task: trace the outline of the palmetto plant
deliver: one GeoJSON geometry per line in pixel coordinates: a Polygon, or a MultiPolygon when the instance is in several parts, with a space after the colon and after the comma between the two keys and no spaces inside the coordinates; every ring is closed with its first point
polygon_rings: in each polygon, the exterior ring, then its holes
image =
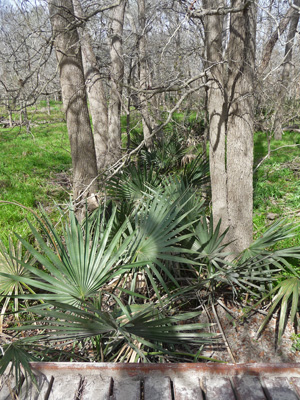
{"type": "Polygon", "coordinates": [[[199,355],[204,344],[217,342],[218,338],[215,334],[207,333],[209,324],[189,322],[199,316],[200,312],[188,312],[169,315],[170,305],[165,301],[163,305],[159,305],[149,302],[145,304],[123,305],[119,299],[110,312],[101,310],[92,303],[80,301],[80,307],[73,306],[65,303],[50,302],[41,306],[30,307],[28,311],[37,318],[33,321],[26,321],[19,327],[11,328],[15,331],[32,331],[38,329],[41,333],[37,335],[26,336],[22,339],[16,339],[11,343],[3,346],[4,355],[0,361],[0,374],[6,371],[11,363],[15,370],[15,376],[20,378],[21,364],[26,377],[30,376],[33,378],[29,363],[45,357],[45,351],[53,346],[60,347],[71,341],[85,340],[95,338],[98,343],[98,351],[94,359],[101,361],[145,362],[154,361],[163,356],[170,360],[188,359],[197,360],[203,358],[207,360],[213,360],[199,355]]]}
{"type": "MultiPolygon", "coordinates": [[[[106,221],[105,212],[99,208],[96,217],[92,219],[87,217],[82,225],[76,218],[74,211],[70,209],[68,222],[63,226],[61,236],[45,214],[39,220],[40,230],[38,231],[33,225],[29,223],[39,248],[35,247],[25,240],[19,237],[20,242],[35,258],[44,268],[39,268],[23,262],[22,263],[26,271],[30,272],[32,277],[19,278],[15,276],[16,281],[23,281],[27,284],[44,291],[43,297],[44,301],[53,300],[73,304],[79,299],[86,300],[96,294],[105,285],[110,283],[114,278],[119,277],[130,269],[143,263],[125,264],[128,257],[128,246],[134,236],[126,233],[127,223],[123,224],[113,236],[110,235],[115,217],[116,209],[112,211],[110,218],[106,221]]],[[[33,299],[40,299],[40,293],[29,296],[33,299]]]]}
{"type": "Polygon", "coordinates": [[[150,188],[159,186],[161,182],[161,179],[158,174],[154,171],[153,167],[148,168],[144,165],[142,168],[136,167],[132,162],[123,170],[116,176],[112,177],[107,184],[107,189],[108,195],[116,201],[121,202],[136,202],[142,199],[145,193],[148,193],[150,188]]]}
{"type": "Polygon", "coordinates": [[[163,174],[165,175],[177,170],[180,164],[181,160],[185,154],[186,149],[183,145],[183,141],[181,133],[173,130],[170,132],[165,132],[163,139],[155,143],[154,149],[150,152],[146,150],[142,150],[140,157],[140,163],[147,166],[147,168],[152,167],[162,175],[163,174]]]}
{"type": "MultiPolygon", "coordinates": [[[[178,287],[178,283],[174,277],[172,271],[165,266],[163,262],[192,263],[182,253],[189,253],[189,249],[183,249],[181,245],[182,240],[187,239],[191,233],[184,233],[191,222],[182,224],[188,212],[182,212],[184,205],[177,201],[170,202],[167,193],[162,193],[157,197],[150,196],[131,218],[131,223],[128,218],[112,235],[117,208],[113,209],[110,216],[101,208],[91,217],[87,217],[81,225],[77,220],[74,211],[70,209],[67,222],[58,230],[45,215],[38,219],[39,229],[30,224],[36,246],[21,238],[19,240],[38,262],[39,266],[28,263],[24,260],[19,262],[31,276],[21,277],[0,272],[0,276],[24,283],[36,289],[36,293],[18,295],[19,298],[35,302],[42,299],[45,303],[41,306],[31,306],[25,311],[35,315],[35,323],[23,321],[21,326],[13,329],[22,331],[39,329],[45,333],[36,338],[37,346],[43,342],[80,339],[95,337],[106,347],[100,351],[112,360],[116,359],[147,360],[153,352],[161,355],[168,354],[172,357],[177,353],[177,346],[199,346],[211,339],[211,335],[200,332],[208,328],[196,322],[186,324],[185,321],[198,317],[199,313],[180,313],[174,307],[175,301],[170,300],[169,282],[178,287]],[[151,299],[145,294],[138,294],[134,283],[138,273],[144,274],[147,284],[152,287],[151,299]],[[169,293],[169,297],[166,301],[165,293],[169,293]],[[130,359],[124,355],[131,353],[130,359]]],[[[9,352],[10,346],[14,346],[14,361],[18,362],[18,351],[20,351],[22,364],[25,351],[22,347],[22,341],[18,341],[18,346],[10,345],[5,346],[4,350],[9,352]]],[[[3,368],[8,359],[4,357],[0,364],[3,368]]],[[[185,357],[192,357],[192,352],[185,351],[185,357]]],[[[23,343],[28,350],[27,340],[23,343]]]]}
{"type": "Polygon", "coordinates": [[[29,252],[25,252],[21,242],[19,240],[15,245],[11,238],[9,238],[9,245],[8,250],[0,239],[0,273],[8,275],[5,275],[0,276],[0,299],[3,303],[1,311],[0,324],[0,332],[2,332],[3,322],[3,317],[11,300],[12,296],[14,296],[13,301],[14,305],[15,316],[18,320],[19,300],[15,296],[28,292],[35,293],[25,282],[26,278],[30,278],[30,272],[24,267],[23,263],[26,263],[31,266],[35,261],[29,252]]]}
{"type": "Polygon", "coordinates": [[[293,236],[294,228],[291,224],[287,224],[283,221],[278,221],[267,229],[262,236],[253,242],[250,247],[232,261],[228,261],[226,249],[226,230],[222,235],[219,231],[219,223],[214,230],[211,218],[209,223],[204,215],[196,227],[192,226],[195,234],[190,239],[191,245],[199,265],[194,267],[196,272],[195,278],[189,281],[189,287],[183,290],[185,297],[191,291],[201,291],[201,302],[211,302],[216,300],[226,292],[231,292],[236,299],[242,299],[246,294],[251,296],[254,303],[257,299],[256,307],[270,299],[270,304],[268,313],[258,331],[258,336],[263,330],[276,310],[279,310],[279,326],[277,340],[278,344],[283,335],[287,319],[297,324],[297,313],[299,309],[300,283],[300,276],[297,269],[291,263],[298,265],[300,258],[300,247],[296,247],[278,250],[273,250],[272,246],[280,241],[293,236]]]}
{"type": "Polygon", "coordinates": [[[297,324],[297,320],[296,315],[299,308],[300,284],[300,278],[299,274],[295,273],[295,275],[287,278],[281,281],[277,286],[272,289],[270,293],[262,299],[262,301],[270,297],[272,298],[272,303],[268,312],[268,313],[260,327],[257,333],[258,337],[259,336],[269,321],[271,317],[277,308],[280,308],[279,321],[277,342],[279,344],[282,338],[287,320],[289,318],[291,322],[297,324]]]}
{"type": "Polygon", "coordinates": [[[294,236],[295,227],[284,220],[279,220],[267,229],[262,236],[252,243],[248,249],[237,258],[236,267],[240,274],[240,281],[247,284],[250,283],[252,287],[251,294],[262,297],[256,305],[260,304],[268,299],[272,300],[271,301],[268,313],[258,331],[258,336],[262,332],[269,320],[276,310],[279,310],[279,326],[277,339],[277,343],[280,343],[288,318],[297,325],[297,313],[299,309],[300,283],[300,276],[293,264],[298,266],[300,258],[300,247],[294,247],[277,250],[272,250],[272,248],[277,242],[294,236]]]}
{"type": "MultiPolygon", "coordinates": [[[[272,246],[281,240],[294,234],[291,227],[283,223],[277,223],[271,227],[245,251],[229,262],[226,247],[226,232],[220,232],[220,222],[215,225],[211,216],[207,217],[206,205],[201,196],[201,185],[206,183],[205,167],[200,163],[200,172],[194,174],[197,168],[186,171],[184,180],[179,176],[158,177],[149,169],[128,168],[127,172],[111,182],[111,197],[120,197],[121,205],[102,207],[79,224],[71,207],[62,227],[57,229],[45,214],[37,220],[38,228],[30,224],[35,244],[19,237],[20,242],[38,262],[38,266],[21,259],[18,261],[28,275],[21,277],[11,272],[0,272],[0,277],[34,288],[36,293],[19,293],[18,297],[35,303],[26,310],[35,315],[35,321],[25,321],[17,330],[30,331],[37,328],[44,333],[30,340],[39,347],[43,343],[47,344],[75,340],[83,340],[95,344],[98,361],[154,361],[163,355],[170,361],[175,357],[181,359],[178,350],[190,360],[199,353],[199,347],[212,339],[205,326],[198,324],[198,313],[188,312],[196,307],[209,306],[226,293],[231,293],[238,300],[249,294],[260,303],[267,299],[267,295],[275,296],[262,330],[276,309],[281,306],[279,340],[283,334],[286,311],[291,306],[291,319],[294,320],[298,309],[299,291],[299,275],[290,265],[293,259],[300,260],[300,248],[296,248],[272,251],[272,246]],[[46,304],[35,305],[41,298],[46,304]],[[290,273],[284,281],[282,273],[290,273]],[[178,307],[183,305],[187,307],[183,312],[178,307]],[[126,202],[126,206],[122,206],[122,200],[126,202]]],[[[22,339],[5,347],[6,354],[13,354],[17,363],[19,352],[23,358],[22,339]]],[[[5,356],[0,363],[3,369],[9,358],[5,356]]],[[[28,339],[23,343],[28,349],[28,339]]]]}

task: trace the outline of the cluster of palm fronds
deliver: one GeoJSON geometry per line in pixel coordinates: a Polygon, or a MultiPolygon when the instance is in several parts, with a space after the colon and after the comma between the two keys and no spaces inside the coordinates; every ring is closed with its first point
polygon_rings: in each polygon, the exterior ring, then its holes
{"type": "Polygon", "coordinates": [[[226,232],[220,232],[220,222],[215,226],[211,216],[207,217],[207,203],[202,195],[207,192],[208,168],[204,158],[198,157],[176,174],[163,175],[153,169],[153,165],[137,166],[131,165],[108,182],[107,191],[111,200],[79,224],[71,207],[67,216],[62,214],[60,227],[55,226],[44,213],[35,226],[30,224],[33,238],[29,241],[18,236],[17,250],[11,243],[8,251],[0,242],[0,287],[3,298],[2,315],[6,310],[12,297],[14,304],[13,312],[24,314],[18,325],[11,328],[15,334],[11,341],[3,346],[3,356],[0,362],[0,373],[4,371],[9,362],[27,367],[30,359],[45,360],[61,347],[66,355],[73,349],[71,356],[102,361],[125,361],[198,360],[203,346],[218,339],[209,330],[209,326],[199,323],[200,309],[208,307],[226,293],[239,300],[250,294],[254,303],[260,304],[270,296],[273,300],[261,331],[276,309],[281,308],[278,340],[281,339],[289,309],[291,321],[296,319],[299,300],[300,277],[293,266],[300,259],[300,248],[271,251],[272,245],[292,234],[293,228],[279,221],[271,227],[242,254],[230,262],[226,248],[226,232]],[[24,338],[17,336],[21,330],[24,338]]]}

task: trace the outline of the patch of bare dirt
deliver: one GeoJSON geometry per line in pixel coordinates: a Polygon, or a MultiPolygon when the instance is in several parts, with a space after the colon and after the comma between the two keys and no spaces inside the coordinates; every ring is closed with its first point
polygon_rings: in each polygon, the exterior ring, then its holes
{"type": "MultiPolygon", "coordinates": [[[[300,362],[300,352],[296,351],[292,348],[293,342],[291,338],[295,331],[293,326],[288,322],[280,345],[276,348],[277,328],[277,322],[276,318],[272,318],[267,325],[258,339],[257,332],[265,317],[262,313],[256,312],[246,319],[242,318],[243,314],[241,309],[230,304],[226,304],[226,309],[220,305],[216,305],[216,310],[221,327],[226,340],[220,338],[222,345],[206,351],[202,355],[227,362],[248,363],[261,362],[259,363],[282,362],[292,363],[291,362],[300,362]]],[[[216,324],[215,331],[221,335],[222,333],[216,324]]],[[[213,314],[206,320],[212,323],[213,314]]]]}

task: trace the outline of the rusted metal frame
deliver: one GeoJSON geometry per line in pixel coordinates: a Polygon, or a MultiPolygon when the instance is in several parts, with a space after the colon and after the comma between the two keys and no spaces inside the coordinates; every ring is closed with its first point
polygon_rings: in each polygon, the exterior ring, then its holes
{"type": "Polygon", "coordinates": [[[240,374],[257,375],[255,376],[268,374],[286,376],[300,376],[300,363],[247,363],[243,364],[193,363],[164,364],[118,363],[79,363],[31,362],[32,371],[60,371],[78,371],[82,370],[91,371],[93,370],[105,373],[124,372],[131,376],[143,376],[149,373],[161,372],[165,374],[186,372],[189,373],[197,373],[235,376],[240,374]]]}

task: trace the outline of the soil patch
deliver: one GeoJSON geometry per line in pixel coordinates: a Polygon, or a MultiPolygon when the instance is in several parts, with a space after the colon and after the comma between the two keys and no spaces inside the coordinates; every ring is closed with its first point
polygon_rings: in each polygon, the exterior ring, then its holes
{"type": "MultiPolygon", "coordinates": [[[[262,363],[277,362],[300,362],[300,352],[292,348],[293,343],[292,336],[295,332],[294,327],[288,322],[280,345],[276,348],[277,321],[275,317],[271,319],[259,338],[257,338],[257,332],[265,317],[262,313],[256,312],[246,319],[241,318],[243,314],[240,308],[230,304],[226,304],[226,309],[220,305],[216,305],[216,311],[223,331],[226,338],[227,344],[224,340],[220,339],[223,343],[222,345],[206,351],[201,354],[205,356],[232,363],[233,359],[230,355],[229,347],[236,363],[253,363],[258,362],[262,363]]],[[[207,322],[212,322],[214,315],[207,317],[207,322]]],[[[221,333],[216,324],[215,331],[221,333]]]]}

